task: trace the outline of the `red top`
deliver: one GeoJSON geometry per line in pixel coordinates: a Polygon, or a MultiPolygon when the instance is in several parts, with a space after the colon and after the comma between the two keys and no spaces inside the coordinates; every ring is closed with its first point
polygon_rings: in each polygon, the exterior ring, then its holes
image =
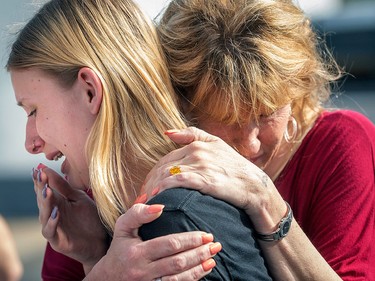
{"type": "MultiPolygon", "coordinates": [[[[311,241],[331,266],[345,281],[362,280],[375,280],[375,188],[374,184],[375,158],[375,126],[366,118],[360,114],[352,111],[339,110],[334,112],[326,112],[321,115],[313,128],[308,134],[295,154],[278,178],[275,183],[284,199],[289,202],[293,210],[294,216],[311,241]]],[[[42,276],[45,281],[67,280],[74,281],[83,279],[84,273],[81,265],[62,255],[55,253],[51,248],[47,246],[42,272],[42,276]]]]}
{"type": "Polygon", "coordinates": [[[333,112],[325,112],[316,122],[314,127],[305,138],[296,153],[275,183],[283,198],[290,203],[296,220],[317,249],[335,271],[345,280],[375,280],[375,216],[374,212],[375,204],[374,168],[375,164],[375,126],[363,116],[355,112],[342,110],[333,112]]]}

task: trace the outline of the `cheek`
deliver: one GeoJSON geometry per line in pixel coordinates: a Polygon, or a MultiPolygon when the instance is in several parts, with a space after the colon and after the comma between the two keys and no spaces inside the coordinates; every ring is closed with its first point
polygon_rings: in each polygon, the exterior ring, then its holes
{"type": "Polygon", "coordinates": [[[263,127],[259,135],[259,138],[262,143],[263,146],[269,148],[269,150],[273,150],[277,148],[283,140],[284,134],[285,129],[284,124],[267,124],[269,125],[263,127]]]}

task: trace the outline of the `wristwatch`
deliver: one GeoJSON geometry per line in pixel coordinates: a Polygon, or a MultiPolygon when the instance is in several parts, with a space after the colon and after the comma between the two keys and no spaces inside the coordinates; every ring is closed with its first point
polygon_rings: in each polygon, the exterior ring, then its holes
{"type": "Polygon", "coordinates": [[[256,232],[255,233],[257,238],[261,240],[270,242],[275,241],[277,241],[285,237],[288,233],[290,229],[293,217],[293,213],[289,204],[285,201],[285,202],[287,206],[287,215],[280,220],[279,226],[277,230],[269,234],[264,234],[256,232]]]}

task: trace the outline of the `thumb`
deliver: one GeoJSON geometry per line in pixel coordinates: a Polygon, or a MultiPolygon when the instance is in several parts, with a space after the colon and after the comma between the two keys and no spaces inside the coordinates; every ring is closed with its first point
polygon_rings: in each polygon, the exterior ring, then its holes
{"type": "Polygon", "coordinates": [[[161,215],[164,205],[154,204],[156,205],[135,204],[122,215],[118,218],[115,225],[114,234],[114,238],[118,237],[129,238],[134,238],[138,237],[138,230],[142,225],[150,222],[155,220],[161,215]]]}
{"type": "Polygon", "coordinates": [[[188,128],[177,130],[174,129],[166,131],[164,134],[168,136],[172,141],[178,144],[181,144],[186,145],[191,143],[195,141],[209,142],[213,142],[218,140],[218,137],[215,136],[195,127],[188,127],[188,128]]]}

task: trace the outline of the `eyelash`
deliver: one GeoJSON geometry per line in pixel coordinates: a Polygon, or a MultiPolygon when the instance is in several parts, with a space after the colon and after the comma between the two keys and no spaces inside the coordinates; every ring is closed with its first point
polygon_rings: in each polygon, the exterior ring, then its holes
{"type": "Polygon", "coordinates": [[[35,115],[36,111],[36,109],[35,109],[31,111],[30,114],[29,113],[27,117],[31,117],[31,116],[35,115]]]}

